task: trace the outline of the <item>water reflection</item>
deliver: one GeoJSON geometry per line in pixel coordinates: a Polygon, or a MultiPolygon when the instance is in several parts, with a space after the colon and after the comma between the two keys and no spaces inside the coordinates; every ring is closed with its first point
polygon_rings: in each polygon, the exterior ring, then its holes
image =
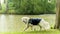
{"type": "Polygon", "coordinates": [[[13,19],[14,19],[12,15],[0,15],[0,32],[5,32],[13,30],[12,27],[13,29],[13,19]]]}
{"type": "MultiPolygon", "coordinates": [[[[20,20],[20,16],[18,15],[6,15],[2,14],[4,15],[0,15],[0,32],[12,32],[16,31],[14,32],[22,30],[21,25],[23,24],[19,22],[22,22],[20,20]],[[20,30],[20,28],[21,28],[21,29],[20,30]]],[[[22,27],[23,27],[23,26],[22,25],[22,27]]]]}
{"type": "MultiPolygon", "coordinates": [[[[14,32],[19,31],[20,32],[24,30],[22,29],[24,29],[26,24],[24,24],[21,20],[22,17],[24,16],[28,16],[28,15],[6,15],[2,14],[4,15],[0,15],[0,32],[14,32]]],[[[45,20],[45,17],[47,21],[51,23],[52,23],[51,20],[52,20],[54,24],[55,22],[55,15],[53,16],[54,15],[49,16],[45,15],[42,16],[38,15],[29,15],[29,18],[30,17],[34,18],[32,17],[36,18],[34,17],[39,18],[44,18],[45,20]],[[47,19],[47,17],[48,17],[48,18],[47,19]]],[[[30,31],[29,28],[28,31],[30,31]]]]}
{"type": "Polygon", "coordinates": [[[1,32],[6,30],[7,29],[6,26],[6,16],[5,15],[1,15],[0,18],[0,30],[1,32]]]}

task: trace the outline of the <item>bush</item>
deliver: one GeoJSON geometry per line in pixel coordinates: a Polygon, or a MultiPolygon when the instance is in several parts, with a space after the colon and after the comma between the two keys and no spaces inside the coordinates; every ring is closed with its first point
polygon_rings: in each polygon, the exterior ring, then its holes
{"type": "Polygon", "coordinates": [[[12,6],[16,8],[13,9],[15,9],[15,13],[18,14],[27,14],[31,15],[34,14],[48,14],[49,13],[50,14],[55,13],[55,0],[53,2],[52,0],[50,4],[48,1],[49,0],[16,0],[12,1],[14,5],[12,6]]]}

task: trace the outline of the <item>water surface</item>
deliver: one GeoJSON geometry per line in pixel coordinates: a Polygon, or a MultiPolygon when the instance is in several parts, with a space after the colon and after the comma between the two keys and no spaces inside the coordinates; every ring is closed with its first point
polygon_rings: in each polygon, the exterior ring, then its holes
{"type": "MultiPolygon", "coordinates": [[[[42,18],[49,22],[51,26],[55,25],[52,23],[55,23],[55,14],[51,14],[41,15],[12,15],[0,14],[0,32],[14,32],[19,31],[23,31],[26,26],[21,20],[21,18],[25,16],[33,18],[42,18]]],[[[30,30],[30,29],[29,28],[29,30],[30,30]]]]}

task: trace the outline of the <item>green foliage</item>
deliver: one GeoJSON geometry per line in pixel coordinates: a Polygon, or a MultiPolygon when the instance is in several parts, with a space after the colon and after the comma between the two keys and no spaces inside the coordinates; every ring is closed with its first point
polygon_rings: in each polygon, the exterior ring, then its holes
{"type": "Polygon", "coordinates": [[[8,0],[8,8],[9,10],[13,10],[14,9],[14,5],[13,7],[14,3],[13,4],[12,0],[8,0]]]}
{"type": "Polygon", "coordinates": [[[10,9],[14,9],[16,14],[28,14],[32,15],[33,14],[44,14],[51,13],[55,13],[55,7],[56,1],[55,0],[51,0],[51,2],[48,2],[48,0],[13,0],[11,1],[10,1],[9,5],[10,9]]]}

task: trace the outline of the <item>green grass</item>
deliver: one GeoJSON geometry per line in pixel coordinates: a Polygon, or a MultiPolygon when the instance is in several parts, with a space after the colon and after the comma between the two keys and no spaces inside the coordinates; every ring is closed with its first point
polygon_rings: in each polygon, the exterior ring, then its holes
{"type": "Polygon", "coordinates": [[[60,31],[55,29],[51,29],[53,30],[45,31],[32,31],[20,32],[1,32],[0,34],[60,34],[60,31]]]}

